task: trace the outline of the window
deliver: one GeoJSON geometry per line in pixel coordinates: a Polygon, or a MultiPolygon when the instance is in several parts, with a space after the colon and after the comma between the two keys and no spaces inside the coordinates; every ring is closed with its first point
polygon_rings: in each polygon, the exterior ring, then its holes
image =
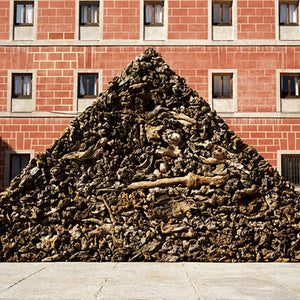
{"type": "Polygon", "coordinates": [[[17,25],[25,25],[32,26],[33,24],[33,3],[32,1],[18,2],[15,1],[14,14],[14,24],[17,25]]]}
{"type": "Polygon", "coordinates": [[[280,92],[281,98],[288,98],[299,97],[300,78],[300,74],[281,74],[280,83],[280,87],[281,91],[280,92]]]}
{"type": "Polygon", "coordinates": [[[145,2],[144,11],[144,15],[145,13],[144,19],[145,25],[163,25],[163,11],[164,3],[162,2],[147,2],[149,1],[145,2]]]}
{"type": "Polygon", "coordinates": [[[233,75],[231,74],[214,74],[213,77],[213,98],[232,98],[232,83],[233,75]]]}
{"type": "Polygon", "coordinates": [[[98,83],[98,75],[96,74],[79,74],[78,77],[78,98],[93,98],[97,97],[98,93],[98,87],[97,89],[98,83]]]}
{"type": "Polygon", "coordinates": [[[9,159],[9,181],[10,181],[16,176],[26,167],[30,160],[30,154],[26,153],[26,154],[15,153],[11,153],[9,159]]]}
{"type": "Polygon", "coordinates": [[[282,154],[281,161],[281,166],[282,176],[284,176],[286,180],[290,181],[296,185],[300,185],[300,154],[282,154]]]}
{"type": "Polygon", "coordinates": [[[87,25],[85,26],[94,25],[98,25],[99,23],[99,2],[81,2],[80,5],[80,25],[87,25]]]}
{"type": "Polygon", "coordinates": [[[294,25],[298,24],[298,4],[297,2],[293,2],[291,3],[280,3],[280,25],[294,25]]]}
{"type": "Polygon", "coordinates": [[[27,98],[31,99],[32,97],[32,74],[13,74],[12,77],[12,97],[15,98],[27,98]]]}
{"type": "Polygon", "coordinates": [[[213,25],[231,25],[232,23],[232,3],[230,2],[222,2],[220,3],[213,3],[213,25]]]}

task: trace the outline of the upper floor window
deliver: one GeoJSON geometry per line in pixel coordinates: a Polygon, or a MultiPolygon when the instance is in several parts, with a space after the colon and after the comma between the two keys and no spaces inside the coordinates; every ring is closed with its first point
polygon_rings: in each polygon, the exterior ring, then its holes
{"type": "Polygon", "coordinates": [[[294,183],[294,184],[299,186],[300,184],[300,155],[298,154],[282,154],[281,159],[281,170],[282,176],[284,176],[286,180],[287,180],[294,183]]]}
{"type": "Polygon", "coordinates": [[[232,83],[233,75],[231,74],[214,74],[213,77],[213,98],[232,98],[233,96],[233,91],[232,93],[233,88],[232,87],[232,83]]]}
{"type": "Polygon", "coordinates": [[[163,12],[164,2],[160,1],[145,1],[144,11],[145,17],[144,15],[145,25],[163,25],[163,12]]]}
{"type": "Polygon", "coordinates": [[[98,25],[99,23],[99,2],[80,2],[80,24],[83,25],[98,25]]]}
{"type": "Polygon", "coordinates": [[[16,176],[26,167],[30,160],[30,154],[28,153],[11,153],[9,157],[9,181],[10,181],[16,176]]]}
{"type": "Polygon", "coordinates": [[[98,74],[97,74],[91,73],[93,74],[79,74],[78,77],[78,83],[79,81],[78,88],[78,98],[93,98],[97,97],[98,93],[98,74]]]}
{"type": "Polygon", "coordinates": [[[12,81],[12,97],[15,98],[32,98],[32,74],[13,74],[12,81]]]}
{"type": "Polygon", "coordinates": [[[281,74],[281,81],[280,85],[281,89],[281,98],[288,98],[299,97],[300,79],[300,74],[281,74]]]}
{"type": "Polygon", "coordinates": [[[15,25],[25,25],[32,26],[33,24],[33,2],[31,1],[25,1],[23,2],[15,1],[14,12],[15,17],[14,18],[15,21],[14,22],[15,25]]]}
{"type": "Polygon", "coordinates": [[[213,5],[213,25],[231,25],[232,23],[232,2],[214,2],[213,5]]]}
{"type": "Polygon", "coordinates": [[[298,24],[298,2],[282,2],[284,3],[280,3],[280,25],[294,25],[298,24]]]}

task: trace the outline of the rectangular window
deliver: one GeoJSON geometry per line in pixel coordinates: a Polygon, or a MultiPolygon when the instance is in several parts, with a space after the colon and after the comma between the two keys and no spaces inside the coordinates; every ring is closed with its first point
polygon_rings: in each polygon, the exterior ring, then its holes
{"type": "Polygon", "coordinates": [[[27,98],[31,99],[32,97],[32,74],[13,74],[12,77],[12,97],[15,98],[27,98]]]}
{"type": "Polygon", "coordinates": [[[232,83],[233,75],[231,74],[214,74],[213,77],[213,98],[232,98],[233,93],[232,92],[232,83]]]}
{"type": "Polygon", "coordinates": [[[281,79],[280,85],[281,93],[281,98],[288,98],[299,97],[300,79],[300,74],[281,74],[281,76],[280,81],[281,79]]]}
{"type": "Polygon", "coordinates": [[[144,15],[145,25],[163,25],[163,12],[164,2],[151,2],[145,1],[144,11],[144,15]]]}
{"type": "Polygon", "coordinates": [[[10,181],[16,176],[26,167],[30,160],[30,154],[27,153],[25,154],[11,153],[9,159],[9,167],[10,165],[9,172],[9,181],[10,181]]]}
{"type": "Polygon", "coordinates": [[[20,26],[20,25],[31,26],[33,25],[33,3],[32,1],[16,2],[15,0],[14,13],[14,24],[20,26]]]}
{"type": "Polygon", "coordinates": [[[232,2],[223,2],[217,3],[213,3],[213,25],[231,25],[232,23],[232,2]]]}
{"type": "Polygon", "coordinates": [[[80,25],[98,25],[99,23],[99,2],[80,2],[80,25]]]}
{"type": "Polygon", "coordinates": [[[298,2],[293,2],[291,3],[280,3],[280,8],[279,12],[280,14],[280,25],[297,25],[298,23],[298,2]]]}
{"type": "Polygon", "coordinates": [[[300,154],[283,154],[281,158],[281,162],[282,174],[285,178],[287,180],[295,184],[296,185],[300,185],[300,154]]]}
{"type": "Polygon", "coordinates": [[[78,77],[78,98],[93,98],[97,97],[98,93],[98,75],[96,74],[79,74],[78,77]]]}

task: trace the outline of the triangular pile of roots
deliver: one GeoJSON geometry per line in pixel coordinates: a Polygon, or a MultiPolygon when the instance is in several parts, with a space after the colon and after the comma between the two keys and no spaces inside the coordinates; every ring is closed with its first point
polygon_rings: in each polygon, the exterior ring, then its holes
{"type": "Polygon", "coordinates": [[[194,90],[188,87],[184,79],[173,72],[158,53],[149,48],[110,82],[107,91],[101,94],[96,102],[70,123],[62,137],[49,148],[32,160],[23,172],[13,180],[1,197],[0,204],[0,261],[214,261],[235,262],[258,261],[300,261],[300,206],[299,195],[291,184],[283,179],[277,171],[250,146],[243,142],[194,90]]]}

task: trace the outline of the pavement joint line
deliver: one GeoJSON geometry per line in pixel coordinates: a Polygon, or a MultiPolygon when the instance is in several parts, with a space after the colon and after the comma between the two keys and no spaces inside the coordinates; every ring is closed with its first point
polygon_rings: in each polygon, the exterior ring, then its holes
{"type": "Polygon", "coordinates": [[[198,297],[198,300],[199,300],[201,299],[200,294],[197,288],[197,287],[194,283],[189,275],[189,274],[186,269],[185,266],[184,262],[183,264],[182,262],[183,268],[187,277],[189,281],[193,287],[193,288],[195,291],[198,297]]]}
{"type": "Polygon", "coordinates": [[[6,291],[12,288],[22,282],[38,273],[44,270],[45,268],[46,270],[46,266],[42,268],[34,272],[35,273],[30,274],[24,278],[21,279],[10,286],[3,291],[6,291]]]}
{"type": "Polygon", "coordinates": [[[281,279],[274,278],[271,276],[269,276],[267,275],[269,279],[276,283],[276,285],[286,290],[291,293],[296,295],[297,297],[298,295],[299,294],[292,289],[288,287],[279,280],[281,279]]]}
{"type": "Polygon", "coordinates": [[[118,264],[120,263],[118,262],[117,262],[114,267],[113,267],[111,271],[105,279],[101,284],[96,294],[96,299],[98,299],[99,293],[100,295],[102,289],[107,281],[109,280],[110,276],[115,270],[116,269],[118,264]]]}

